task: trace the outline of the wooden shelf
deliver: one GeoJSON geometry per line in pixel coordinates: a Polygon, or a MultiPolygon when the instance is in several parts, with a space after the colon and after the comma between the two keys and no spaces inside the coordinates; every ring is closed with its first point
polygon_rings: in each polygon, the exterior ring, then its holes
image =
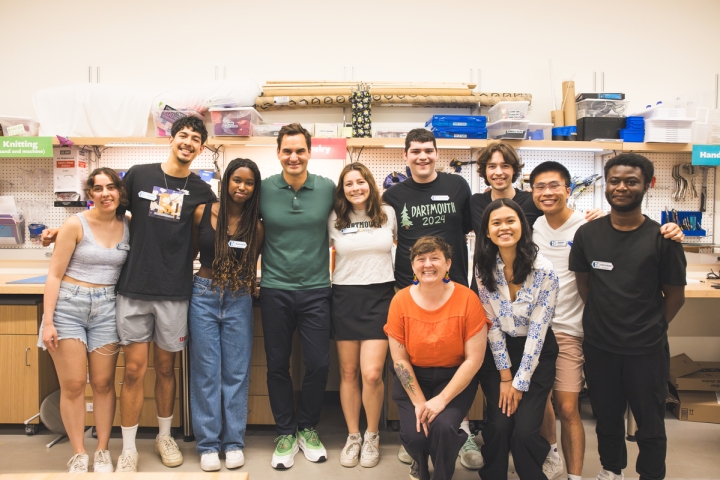
{"type": "Polygon", "coordinates": [[[627,142],[623,144],[623,152],[649,153],[692,153],[692,144],[670,143],[641,143],[627,142]]]}
{"type": "MultiPolygon", "coordinates": [[[[84,146],[134,146],[169,145],[169,138],[165,137],[68,137],[75,145],[84,146]]],[[[56,137],[52,137],[52,141],[53,145],[60,145],[60,143],[56,137]]]]}

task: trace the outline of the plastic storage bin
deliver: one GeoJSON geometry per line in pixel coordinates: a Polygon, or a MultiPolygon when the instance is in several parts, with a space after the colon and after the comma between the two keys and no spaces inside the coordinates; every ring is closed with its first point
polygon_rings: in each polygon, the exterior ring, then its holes
{"type": "Polygon", "coordinates": [[[255,127],[262,119],[261,115],[252,107],[238,107],[234,108],[210,108],[210,114],[215,136],[253,136],[255,127]]]}
{"type": "Polygon", "coordinates": [[[528,127],[527,137],[526,138],[530,140],[552,140],[552,133],[553,123],[530,123],[528,127]]]}
{"type": "Polygon", "coordinates": [[[644,142],[672,143],[690,143],[692,140],[692,125],[693,119],[681,119],[674,120],[666,119],[650,118],[645,120],[645,133],[644,142]]]}
{"type": "Polygon", "coordinates": [[[254,126],[254,131],[253,135],[261,137],[277,137],[283,125],[265,125],[261,124],[254,126]]]}
{"type": "Polygon", "coordinates": [[[577,119],[588,117],[621,117],[626,115],[626,110],[627,106],[630,102],[626,100],[589,99],[584,99],[576,103],[577,115],[577,119]]]}
{"type": "Polygon", "coordinates": [[[487,134],[489,139],[524,139],[528,130],[531,121],[521,120],[499,120],[501,121],[494,122],[487,125],[487,134]]]}
{"type": "Polygon", "coordinates": [[[433,115],[425,124],[426,127],[461,127],[482,128],[486,128],[487,117],[483,116],[445,115],[433,115]]]}
{"type": "Polygon", "coordinates": [[[665,106],[661,104],[633,113],[632,116],[640,116],[649,119],[653,118],[674,119],[687,119],[687,108],[680,107],[678,108],[674,108],[669,106],[665,106]]]}
{"type": "Polygon", "coordinates": [[[488,114],[488,121],[494,123],[503,120],[522,120],[526,118],[530,101],[503,101],[498,103],[489,109],[488,114]]]}
{"type": "MultiPolygon", "coordinates": [[[[691,226],[695,230],[683,230],[684,236],[698,237],[707,235],[707,231],[702,228],[702,212],[696,211],[678,211],[677,213],[679,225],[683,225],[685,219],[687,219],[691,226]]],[[[667,223],[672,220],[668,218],[667,211],[661,211],[661,225],[667,223]]]]}
{"type": "Polygon", "coordinates": [[[39,123],[32,119],[20,117],[0,117],[0,136],[37,136],[39,131],[39,123]]]}
{"type": "Polygon", "coordinates": [[[644,130],[620,129],[619,132],[620,138],[625,142],[637,142],[641,143],[644,141],[644,137],[645,133],[644,130]]]}
{"type": "Polygon", "coordinates": [[[156,110],[152,111],[152,114],[157,136],[160,137],[170,137],[172,126],[176,120],[188,116],[194,116],[203,119],[203,117],[200,113],[193,109],[179,107],[181,108],[175,108],[160,110],[156,110]]]}
{"type": "Polygon", "coordinates": [[[470,129],[458,127],[458,128],[449,127],[447,128],[433,128],[432,131],[436,138],[472,139],[486,139],[488,134],[487,129],[483,128],[470,129]]]}

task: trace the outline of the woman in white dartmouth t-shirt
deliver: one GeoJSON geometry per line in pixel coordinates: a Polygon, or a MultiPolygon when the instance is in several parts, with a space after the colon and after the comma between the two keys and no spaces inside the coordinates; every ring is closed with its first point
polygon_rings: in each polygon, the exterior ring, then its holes
{"type": "Polygon", "coordinates": [[[349,435],[341,454],[340,463],[347,467],[355,467],[358,462],[364,467],[373,467],[379,462],[379,421],[384,399],[384,387],[382,375],[389,342],[383,331],[390,303],[394,295],[394,278],[392,248],[397,236],[395,215],[393,208],[382,204],[380,193],[373,177],[367,167],[357,162],[347,165],[341,172],[335,194],[334,208],[329,217],[328,226],[330,242],[337,254],[332,281],[333,295],[331,311],[333,331],[337,346],[341,373],[340,396],[349,435]],[[367,430],[363,438],[360,433],[359,425],[361,405],[366,410],[367,430]]]}

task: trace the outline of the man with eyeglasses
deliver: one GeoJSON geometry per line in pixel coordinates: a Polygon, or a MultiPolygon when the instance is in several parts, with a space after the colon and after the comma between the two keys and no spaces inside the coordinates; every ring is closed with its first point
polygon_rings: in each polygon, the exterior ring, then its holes
{"type": "MultiPolygon", "coordinates": [[[[536,206],[544,215],[538,218],[534,225],[533,240],[538,246],[540,252],[553,263],[560,282],[560,291],[553,321],[553,329],[560,350],[556,364],[556,378],[552,394],[547,403],[541,434],[552,446],[543,466],[543,471],[550,480],[563,473],[563,463],[557,448],[555,412],[553,408],[553,400],[560,420],[562,444],[569,480],[580,480],[582,471],[585,446],[585,434],[578,408],[579,394],[584,384],[583,373],[584,358],[582,345],[583,339],[582,319],[584,304],[579,295],[574,273],[569,270],[569,253],[577,230],[587,222],[585,215],[568,207],[567,200],[570,195],[571,175],[565,166],[557,162],[550,161],[539,164],[531,173],[532,197],[536,206]]],[[[681,243],[684,236],[681,229],[675,224],[665,224],[659,230],[666,237],[681,243]]]]}

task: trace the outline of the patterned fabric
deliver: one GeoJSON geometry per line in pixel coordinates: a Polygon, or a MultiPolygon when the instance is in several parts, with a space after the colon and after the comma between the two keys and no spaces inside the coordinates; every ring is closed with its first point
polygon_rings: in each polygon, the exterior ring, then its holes
{"type": "Polygon", "coordinates": [[[350,101],[352,109],[352,122],[353,138],[368,138],[372,136],[371,131],[371,96],[369,91],[356,91],[351,94],[350,101]]]}
{"type": "Polygon", "coordinates": [[[524,352],[519,368],[513,380],[513,385],[517,390],[525,392],[529,389],[532,374],[537,366],[547,330],[551,326],[555,311],[556,300],[559,290],[559,281],[551,261],[538,253],[532,270],[521,287],[514,302],[510,301],[510,293],[503,270],[505,265],[498,253],[495,275],[497,282],[497,291],[491,293],[481,283],[481,279],[477,278],[479,295],[487,316],[492,325],[488,333],[488,340],[498,371],[512,367],[506,346],[505,335],[514,337],[527,336],[524,352]]]}

